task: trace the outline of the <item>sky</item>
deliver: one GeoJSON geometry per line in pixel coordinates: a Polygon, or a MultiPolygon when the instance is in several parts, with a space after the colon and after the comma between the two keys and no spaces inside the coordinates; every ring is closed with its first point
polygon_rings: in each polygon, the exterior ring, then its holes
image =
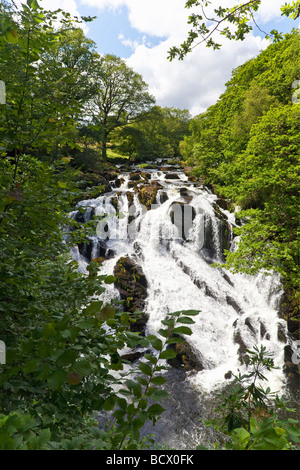
{"type": "MultiPolygon", "coordinates": [[[[39,0],[39,4],[46,9],[53,10],[59,8],[78,16],[94,16],[98,17],[91,23],[85,23],[84,28],[86,36],[94,41],[100,54],[114,54],[124,59],[129,67],[143,76],[144,81],[149,85],[149,91],[156,99],[156,104],[163,107],[172,107],[189,110],[192,116],[199,114],[215,103],[226,88],[225,84],[230,79],[232,70],[257,55],[270,44],[257,28],[242,42],[229,41],[222,37],[217,41],[222,43],[221,50],[215,51],[202,45],[197,46],[182,62],[175,58],[171,63],[167,58],[169,49],[173,46],[179,46],[185,39],[190,28],[186,21],[192,11],[184,8],[185,0],[39,0]]],[[[257,13],[256,20],[260,28],[265,31],[270,31],[274,28],[287,33],[294,27],[299,27],[299,23],[281,17],[280,5],[285,4],[284,0],[263,0],[260,9],[257,13]]],[[[237,0],[221,0],[222,6],[230,6],[241,3],[237,0]]],[[[213,7],[220,5],[219,0],[212,0],[213,7]]]]}

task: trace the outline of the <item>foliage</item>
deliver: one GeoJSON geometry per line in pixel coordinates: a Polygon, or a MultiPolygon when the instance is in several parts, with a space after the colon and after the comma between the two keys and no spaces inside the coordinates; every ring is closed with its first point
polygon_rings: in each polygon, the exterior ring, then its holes
{"type": "Polygon", "coordinates": [[[19,10],[12,12],[5,5],[1,6],[0,13],[1,35],[7,31],[1,43],[1,65],[0,78],[6,83],[6,104],[2,105],[0,111],[0,139],[5,150],[15,155],[24,152],[33,152],[37,155],[42,153],[50,155],[55,159],[61,154],[61,148],[66,145],[74,146],[77,121],[83,110],[83,104],[91,95],[92,89],[89,79],[90,70],[95,57],[94,43],[85,38],[82,31],[69,14],[63,14],[59,29],[54,29],[58,12],[48,12],[40,8],[37,3],[31,1],[21,5],[19,10]]]}
{"type": "Polygon", "coordinates": [[[116,150],[122,154],[129,155],[130,159],[140,160],[179,156],[179,143],[189,132],[189,124],[191,117],[188,111],[174,108],[162,108],[158,106],[154,106],[151,110],[144,114],[134,123],[129,126],[118,128],[112,135],[111,141],[116,144],[116,150]]]}
{"type": "Polygon", "coordinates": [[[226,90],[217,103],[208,109],[206,113],[193,119],[190,125],[191,135],[185,138],[181,145],[182,154],[188,163],[195,166],[194,173],[213,185],[216,193],[230,200],[238,207],[237,218],[239,225],[235,230],[235,234],[240,236],[238,248],[235,252],[227,252],[226,267],[236,271],[242,271],[253,274],[264,268],[267,272],[275,270],[280,273],[285,286],[294,296],[299,284],[298,245],[298,227],[299,149],[299,106],[292,102],[293,85],[298,77],[300,66],[298,55],[300,37],[298,32],[289,35],[280,43],[271,45],[256,58],[251,60],[234,70],[226,90]]]}
{"type": "MultiPolygon", "coordinates": [[[[256,27],[265,34],[266,38],[272,38],[274,42],[282,41],[283,36],[280,32],[274,29],[268,33],[262,31],[256,21],[255,16],[261,5],[262,0],[253,0],[245,2],[229,7],[221,4],[213,9],[209,7],[213,2],[205,0],[186,0],[185,7],[189,9],[196,7],[196,10],[188,18],[188,22],[192,27],[186,40],[178,47],[175,46],[170,49],[168,59],[173,60],[176,56],[181,60],[194,48],[200,44],[205,43],[207,47],[211,47],[214,49],[221,49],[221,44],[214,39],[218,34],[230,40],[243,41],[248,34],[256,27]]],[[[300,0],[287,3],[281,6],[282,15],[294,20],[298,18],[300,14],[300,0]]]]}
{"type": "Polygon", "coordinates": [[[206,426],[213,426],[216,430],[221,431],[229,437],[225,445],[226,450],[293,450],[300,442],[299,422],[291,418],[278,419],[278,411],[286,410],[290,412],[294,411],[287,408],[285,402],[268,388],[264,389],[261,384],[266,379],[265,372],[276,368],[272,357],[267,351],[265,347],[260,348],[254,347],[253,350],[247,350],[248,357],[248,372],[242,375],[234,376],[234,380],[227,390],[218,397],[218,405],[217,410],[221,417],[211,421],[206,421],[206,426]]]}

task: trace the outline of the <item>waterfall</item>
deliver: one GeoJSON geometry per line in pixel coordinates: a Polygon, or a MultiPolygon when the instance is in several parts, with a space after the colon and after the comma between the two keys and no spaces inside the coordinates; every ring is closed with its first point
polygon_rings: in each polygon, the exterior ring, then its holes
{"type": "MultiPolygon", "coordinates": [[[[188,396],[208,396],[224,385],[226,375],[245,370],[242,358],[245,350],[262,345],[274,355],[274,362],[280,368],[267,374],[268,386],[275,392],[285,387],[285,377],[283,372],[284,354],[284,342],[288,341],[286,322],[278,316],[281,297],[283,293],[279,277],[275,274],[267,276],[263,273],[253,276],[242,274],[234,274],[220,267],[211,267],[212,262],[224,262],[224,248],[235,250],[236,240],[233,236],[234,214],[219,205],[217,196],[204,186],[190,182],[182,172],[173,172],[150,170],[146,186],[152,190],[156,186],[155,198],[150,209],[143,205],[138,195],[145,183],[138,183],[134,186],[130,185],[130,174],[122,175],[122,180],[110,193],[79,203],[79,207],[86,208],[86,218],[93,214],[103,216],[97,227],[97,235],[91,239],[92,246],[91,257],[96,257],[100,246],[106,258],[98,273],[112,275],[118,258],[126,256],[134,257],[135,263],[140,266],[147,280],[147,296],[145,302],[145,310],[149,317],[146,328],[146,334],[157,334],[167,314],[175,311],[192,309],[200,311],[192,328],[193,334],[187,340],[199,366],[193,371],[185,373],[174,371],[173,379],[181,374],[177,392],[171,377],[174,394],[185,408],[186,404],[180,394],[185,389],[188,396]]],[[[80,261],[80,268],[84,270],[89,260],[74,247],[73,257],[80,261]]],[[[105,302],[120,295],[118,291],[112,284],[104,295],[105,302]]]]}

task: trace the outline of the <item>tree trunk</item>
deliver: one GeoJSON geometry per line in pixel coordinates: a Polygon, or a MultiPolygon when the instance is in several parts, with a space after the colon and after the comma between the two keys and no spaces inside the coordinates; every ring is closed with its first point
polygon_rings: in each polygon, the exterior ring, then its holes
{"type": "Polygon", "coordinates": [[[105,129],[103,130],[102,143],[102,159],[105,160],[106,160],[107,156],[107,133],[105,129]]]}

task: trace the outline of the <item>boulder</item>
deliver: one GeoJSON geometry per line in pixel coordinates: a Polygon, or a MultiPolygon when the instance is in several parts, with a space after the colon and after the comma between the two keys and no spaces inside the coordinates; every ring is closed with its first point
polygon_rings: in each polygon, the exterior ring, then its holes
{"type": "Polygon", "coordinates": [[[148,317],[143,311],[145,304],[145,300],[147,296],[147,280],[140,266],[136,264],[134,260],[128,256],[120,258],[117,262],[114,269],[114,275],[116,279],[115,286],[118,290],[121,298],[124,302],[124,310],[132,314],[133,314],[137,311],[142,312],[139,318],[135,321],[132,315],[133,322],[132,320],[131,330],[134,331],[144,332],[148,317]]]}
{"type": "Polygon", "coordinates": [[[198,353],[196,353],[185,338],[184,342],[177,343],[169,346],[177,353],[176,358],[167,360],[172,367],[179,368],[184,368],[184,370],[188,372],[192,371],[197,372],[203,370],[204,368],[201,358],[198,353]]]}
{"type": "Polygon", "coordinates": [[[156,201],[157,193],[161,186],[157,182],[153,182],[153,184],[145,186],[142,187],[138,192],[138,198],[141,204],[142,204],[148,209],[146,210],[150,210],[152,204],[156,204],[156,201]]]}
{"type": "Polygon", "coordinates": [[[176,173],[167,173],[165,177],[165,179],[171,179],[175,180],[176,179],[180,179],[179,175],[176,173]]]}

